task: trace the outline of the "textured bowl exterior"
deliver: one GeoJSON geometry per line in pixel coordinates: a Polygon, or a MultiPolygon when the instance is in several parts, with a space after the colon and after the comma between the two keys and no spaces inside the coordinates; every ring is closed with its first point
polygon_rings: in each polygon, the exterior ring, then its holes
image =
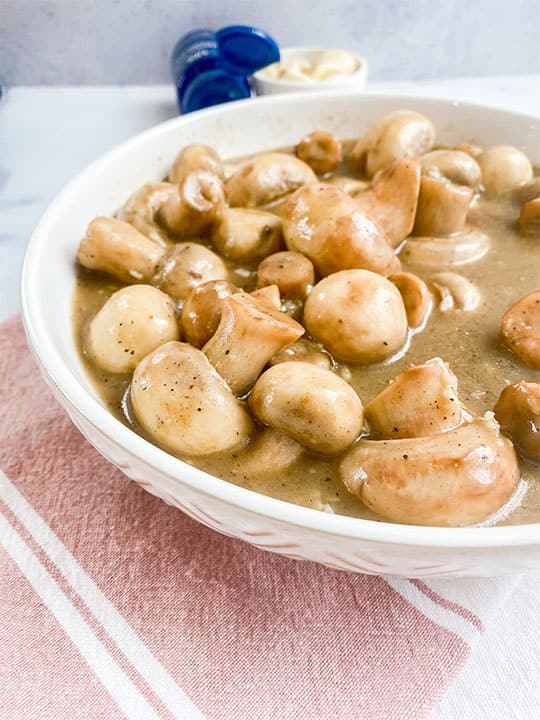
{"type": "Polygon", "coordinates": [[[182,117],[151,129],[107,154],[71,182],[53,202],[34,232],[26,256],[22,282],[23,317],[28,340],[46,381],[77,427],[102,455],[151,493],[217,531],[246,541],[255,546],[297,559],[312,560],[340,570],[411,577],[485,575],[516,572],[540,567],[540,524],[489,528],[435,528],[407,526],[343,517],[293,505],[227,483],[169,455],[131,431],[106,410],[86,376],[78,355],[71,324],[71,300],[75,279],[74,256],[87,223],[96,215],[114,213],[131,193],[143,183],[163,178],[179,148],[193,141],[210,143],[226,158],[291,144],[315,127],[327,129],[347,138],[356,136],[386,113],[404,106],[427,114],[435,121],[441,143],[462,141],[517,144],[536,162],[540,162],[540,121],[526,116],[470,105],[415,98],[324,93],[283,96],[235,103],[182,117]]]}

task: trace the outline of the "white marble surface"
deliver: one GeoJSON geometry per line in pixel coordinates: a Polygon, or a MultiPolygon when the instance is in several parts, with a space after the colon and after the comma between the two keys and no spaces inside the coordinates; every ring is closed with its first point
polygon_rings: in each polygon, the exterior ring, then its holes
{"type": "MultiPolygon", "coordinates": [[[[0,321],[19,311],[19,277],[23,254],[33,227],[52,198],[70,178],[103,152],[135,133],[176,114],[173,89],[167,86],[152,87],[16,88],[3,95],[0,104],[0,321]]],[[[431,720],[483,720],[490,718],[509,720],[536,720],[540,715],[540,622],[538,610],[540,602],[540,574],[523,577],[497,624],[489,629],[458,681],[433,714],[431,720]]],[[[530,76],[401,83],[372,84],[369,90],[409,95],[418,94],[474,101],[519,110],[540,116],[540,75],[530,76]]]]}
{"type": "Polygon", "coordinates": [[[475,0],[466,4],[461,0],[336,0],[330,3],[325,0],[226,0],[146,0],[142,2],[126,0],[1,0],[0,5],[0,46],[2,50],[1,75],[7,84],[112,84],[169,82],[169,55],[178,38],[193,28],[216,28],[237,23],[257,25],[269,32],[281,46],[310,45],[338,46],[353,50],[369,58],[372,80],[384,80],[540,72],[540,46],[537,39],[540,22],[540,3],[536,0],[475,0]]]}

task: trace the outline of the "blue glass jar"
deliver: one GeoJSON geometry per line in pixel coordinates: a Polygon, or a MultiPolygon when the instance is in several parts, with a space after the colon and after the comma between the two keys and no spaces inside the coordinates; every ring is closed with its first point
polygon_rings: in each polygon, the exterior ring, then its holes
{"type": "Polygon", "coordinates": [[[171,59],[171,69],[176,88],[180,112],[186,113],[216,104],[249,97],[251,93],[248,77],[258,70],[280,59],[279,49],[276,43],[270,36],[254,27],[237,25],[223,28],[216,32],[209,29],[194,30],[181,38],[174,48],[171,59]]]}

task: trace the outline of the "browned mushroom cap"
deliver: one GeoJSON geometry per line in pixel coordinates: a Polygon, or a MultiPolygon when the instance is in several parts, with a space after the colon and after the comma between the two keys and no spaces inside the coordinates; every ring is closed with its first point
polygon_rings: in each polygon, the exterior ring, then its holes
{"type": "Polygon", "coordinates": [[[224,211],[221,221],[214,228],[212,232],[212,243],[219,253],[238,262],[250,262],[259,260],[283,248],[284,244],[281,218],[271,213],[252,209],[238,208],[229,208],[224,211]]]}
{"type": "Polygon", "coordinates": [[[267,153],[258,155],[244,164],[226,182],[227,199],[231,207],[255,207],[268,204],[306,184],[317,182],[317,178],[309,166],[297,158],[283,153],[267,153]]]}
{"type": "Polygon", "coordinates": [[[368,403],[365,408],[365,417],[369,424],[370,431],[375,437],[389,439],[423,437],[450,430],[458,426],[466,419],[470,420],[471,416],[462,406],[457,393],[457,379],[446,364],[439,358],[433,358],[425,363],[402,371],[386,388],[368,403]]]}
{"type": "Polygon", "coordinates": [[[296,340],[304,334],[304,328],[284,313],[276,312],[244,293],[239,293],[222,300],[222,313],[220,323],[215,333],[203,349],[212,364],[226,381],[236,395],[241,396],[251,388],[270,359],[278,350],[296,340]]]}
{"type": "Polygon", "coordinates": [[[432,309],[432,296],[425,282],[415,274],[405,272],[401,272],[388,276],[388,280],[393,283],[400,292],[405,308],[409,326],[414,329],[421,327],[423,325],[432,309]]]}
{"type": "Polygon", "coordinates": [[[259,264],[257,274],[257,282],[259,287],[270,285],[277,285],[281,294],[288,298],[304,300],[309,293],[314,283],[314,268],[312,262],[299,252],[289,251],[283,251],[269,256],[259,264]]]}
{"type": "Polygon", "coordinates": [[[540,289],[523,297],[511,306],[503,316],[502,325],[502,334],[507,345],[522,361],[534,368],[540,369],[540,289]]]}
{"type": "Polygon", "coordinates": [[[521,381],[503,389],[495,406],[495,415],[500,424],[502,429],[512,440],[524,456],[536,462],[540,462],[540,383],[530,383],[521,381]]]}
{"type": "Polygon", "coordinates": [[[212,336],[217,328],[221,317],[221,301],[239,290],[234,285],[225,280],[213,280],[201,284],[191,289],[182,308],[181,323],[187,341],[197,348],[202,348],[212,336]]]}
{"type": "Polygon", "coordinates": [[[368,131],[363,137],[359,139],[352,151],[350,158],[351,165],[358,172],[366,172],[368,177],[372,177],[380,170],[384,169],[397,159],[411,157],[419,157],[432,148],[435,140],[435,128],[428,118],[418,113],[407,110],[399,110],[385,117],[379,124],[368,131]]]}
{"type": "Polygon", "coordinates": [[[349,384],[333,372],[304,362],[288,362],[276,365],[264,372],[255,385],[250,395],[249,402],[251,410],[261,422],[290,437],[311,450],[321,453],[336,454],[346,449],[362,431],[363,413],[361,400],[349,384]]]}
{"type": "Polygon", "coordinates": [[[393,248],[397,247],[413,228],[420,190],[420,162],[416,159],[399,159],[375,177],[372,187],[368,191],[355,194],[355,201],[360,208],[380,226],[393,248]]]}
{"type": "Polygon", "coordinates": [[[158,219],[170,233],[178,237],[197,237],[205,234],[221,219],[225,206],[225,198],[222,182],[218,176],[206,170],[194,170],[182,178],[175,190],[162,206],[158,214],[158,219]]]}
{"type": "Polygon", "coordinates": [[[487,417],[463,424],[454,430],[427,437],[380,441],[360,440],[347,454],[341,464],[341,477],[347,489],[375,512],[395,522],[439,526],[461,526],[480,522],[502,507],[516,489],[520,476],[516,456],[511,442],[502,436],[494,419],[487,417]]]}
{"type": "Polygon", "coordinates": [[[523,204],[518,222],[518,229],[522,235],[536,238],[540,240],[540,196],[539,198],[533,199],[523,204]]]}
{"type": "Polygon", "coordinates": [[[177,300],[184,300],[193,288],[213,280],[226,280],[228,276],[228,271],[223,261],[218,255],[202,245],[192,242],[183,242],[176,245],[163,259],[157,272],[156,278],[159,288],[177,300]]]}
{"type": "Polygon", "coordinates": [[[322,345],[306,338],[301,339],[285,347],[273,356],[269,362],[271,366],[284,362],[299,361],[316,365],[325,369],[332,369],[333,362],[330,354],[326,351],[322,345]]]}
{"type": "Polygon", "coordinates": [[[381,229],[358,206],[355,200],[338,188],[326,183],[317,183],[299,189],[289,198],[283,211],[283,226],[285,239],[288,249],[300,252],[310,259],[320,275],[325,276],[344,269],[363,268],[385,275],[399,271],[399,262],[381,229]]]}
{"type": "Polygon", "coordinates": [[[253,425],[248,412],[236,398],[202,352],[185,343],[168,342],[147,355],[135,369],[131,387],[131,402],[135,416],[142,427],[158,444],[170,451],[189,456],[203,456],[234,448],[242,444],[253,430],[253,425]]]}
{"type": "Polygon", "coordinates": [[[224,176],[224,172],[220,157],[216,151],[209,146],[202,144],[192,144],[182,149],[177,156],[172,166],[169,176],[170,182],[176,184],[183,180],[188,174],[195,170],[205,170],[212,173],[222,180],[224,176]]]}
{"type": "Polygon", "coordinates": [[[320,130],[315,130],[303,138],[296,147],[296,153],[298,158],[305,162],[320,176],[333,171],[342,160],[342,148],[341,143],[332,133],[320,130]]]}
{"type": "Polygon", "coordinates": [[[456,185],[443,178],[437,178],[424,175],[421,179],[417,211],[414,225],[413,234],[417,236],[432,236],[445,237],[464,231],[467,214],[473,194],[472,188],[456,185]]]}
{"type": "Polygon", "coordinates": [[[85,237],[81,240],[77,255],[78,262],[83,266],[89,269],[104,272],[124,282],[131,283],[139,281],[147,282],[151,280],[161,259],[164,255],[165,249],[142,234],[129,224],[118,219],[103,217],[97,217],[88,226],[85,237]]]}
{"type": "Polygon", "coordinates": [[[394,285],[381,275],[364,270],[349,270],[333,274],[323,279],[314,287],[305,304],[304,313],[304,324],[310,335],[322,343],[336,359],[346,362],[365,364],[375,363],[386,359],[402,348],[407,338],[407,318],[401,295],[394,285]]]}

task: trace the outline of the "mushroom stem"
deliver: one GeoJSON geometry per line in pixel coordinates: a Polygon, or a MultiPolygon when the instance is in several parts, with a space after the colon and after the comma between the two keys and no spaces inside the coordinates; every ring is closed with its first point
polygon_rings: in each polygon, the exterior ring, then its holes
{"type": "Polygon", "coordinates": [[[467,214],[473,195],[473,190],[468,187],[456,185],[442,178],[436,178],[424,175],[421,179],[420,186],[420,191],[413,233],[416,237],[425,235],[443,237],[459,233],[464,230],[467,214]]]}
{"type": "Polygon", "coordinates": [[[244,294],[236,294],[222,300],[221,319],[216,332],[203,348],[205,354],[236,395],[241,396],[253,386],[264,367],[275,353],[285,346],[300,338],[305,332],[303,327],[284,313],[271,310],[262,303],[244,294]]]}

